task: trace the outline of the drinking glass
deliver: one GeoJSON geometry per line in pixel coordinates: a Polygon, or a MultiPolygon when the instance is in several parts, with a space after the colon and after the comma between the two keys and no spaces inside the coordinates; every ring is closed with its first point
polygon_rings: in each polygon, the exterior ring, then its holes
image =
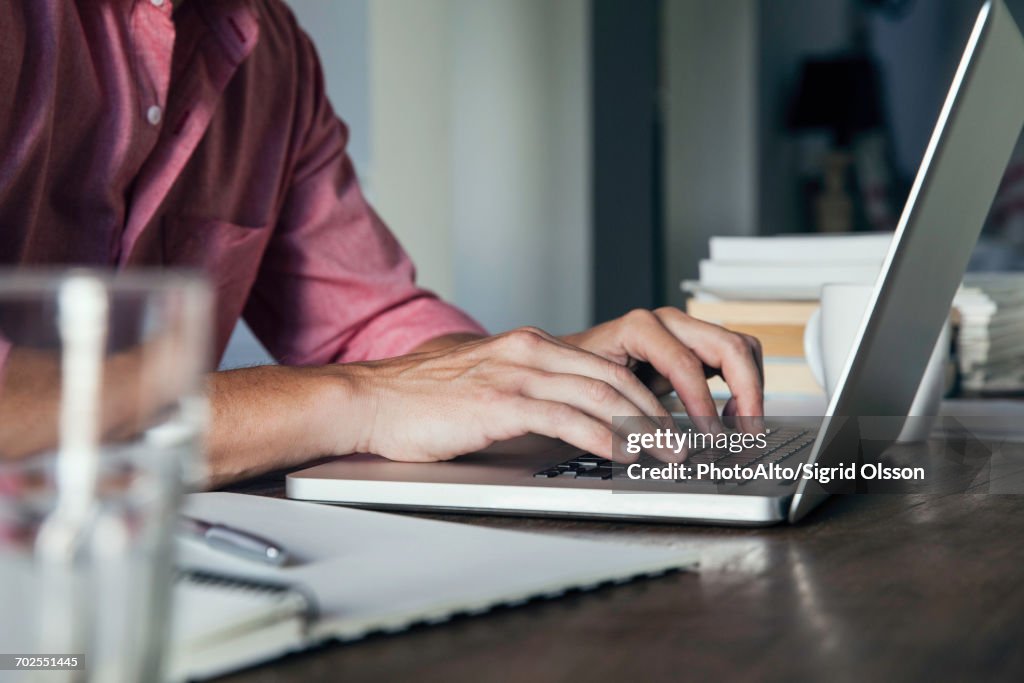
{"type": "Polygon", "coordinates": [[[172,535],[183,490],[203,478],[202,442],[208,417],[201,382],[210,362],[211,301],[204,281],[194,274],[155,270],[117,274],[88,270],[67,270],[58,272],[0,271],[0,604],[0,680],[137,682],[162,680],[173,580],[172,535]]]}

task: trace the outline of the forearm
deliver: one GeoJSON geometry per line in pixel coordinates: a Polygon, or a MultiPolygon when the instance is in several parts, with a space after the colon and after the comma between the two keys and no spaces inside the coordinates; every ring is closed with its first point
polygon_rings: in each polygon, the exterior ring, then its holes
{"type": "MultiPolygon", "coordinates": [[[[10,350],[0,374],[0,459],[16,459],[50,451],[56,447],[58,440],[62,385],[61,359],[57,353],[27,348],[15,348],[10,350]]],[[[153,417],[178,395],[180,376],[172,371],[164,373],[143,372],[147,353],[157,358],[160,354],[156,345],[164,342],[156,340],[144,347],[111,355],[104,360],[100,392],[101,406],[98,412],[101,421],[99,427],[104,440],[115,441],[131,438],[148,428],[153,417]]]]}
{"type": "MultiPolygon", "coordinates": [[[[218,486],[237,479],[300,464],[321,456],[357,452],[366,439],[365,399],[356,398],[356,390],[369,384],[370,368],[353,365],[332,365],[319,367],[266,366],[213,373],[207,379],[211,421],[207,444],[210,486],[218,486]]],[[[60,380],[59,365],[53,354],[16,350],[11,354],[0,390],[0,458],[20,457],[50,449],[56,443],[60,380]]],[[[141,405],[133,384],[118,380],[136,373],[137,354],[125,354],[108,363],[104,434],[110,437],[143,429],[151,410],[141,405]]],[[[418,347],[415,352],[438,350],[478,338],[470,333],[439,337],[418,347]]]]}
{"type": "Polygon", "coordinates": [[[211,487],[272,470],[296,466],[315,458],[333,454],[357,452],[365,425],[359,400],[355,396],[355,384],[343,366],[306,367],[263,366],[215,373],[210,376],[208,386],[211,415],[211,423],[207,446],[211,487]]]}
{"type": "MultiPolygon", "coordinates": [[[[208,390],[212,420],[208,446],[211,487],[274,470],[296,466],[319,457],[357,452],[365,441],[367,407],[357,395],[358,388],[364,387],[373,370],[358,364],[302,368],[278,366],[268,366],[220,372],[211,375],[208,390]]],[[[412,353],[438,351],[481,338],[475,334],[460,333],[434,338],[414,349],[412,353]]]]}

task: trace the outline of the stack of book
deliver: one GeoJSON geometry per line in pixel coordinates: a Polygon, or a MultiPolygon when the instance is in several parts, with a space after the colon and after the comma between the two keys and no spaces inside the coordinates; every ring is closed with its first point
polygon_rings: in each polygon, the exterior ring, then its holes
{"type": "MultiPolygon", "coordinates": [[[[822,392],[804,358],[803,335],[807,320],[818,306],[817,302],[791,301],[735,301],[692,298],[687,303],[687,312],[692,316],[718,324],[735,331],[755,336],[760,340],[765,358],[765,390],[770,394],[820,395],[822,392]]],[[[725,398],[730,393],[722,378],[713,378],[710,382],[712,393],[718,398],[725,398]]]]}
{"type": "MultiPolygon", "coordinates": [[[[686,306],[689,314],[759,338],[765,355],[765,391],[771,395],[820,395],[822,391],[812,374],[804,357],[803,342],[804,329],[812,313],[817,309],[822,285],[828,283],[874,283],[892,240],[892,233],[859,233],[855,234],[752,237],[714,236],[710,241],[710,258],[700,262],[700,280],[683,282],[683,289],[692,295],[686,306]]],[[[727,396],[729,392],[723,381],[713,380],[711,389],[716,396],[727,396]]]]}
{"type": "Polygon", "coordinates": [[[1007,393],[1024,391],[1024,273],[972,273],[967,275],[954,300],[954,304],[959,320],[957,338],[959,370],[963,389],[971,392],[986,393],[1007,393]]]}

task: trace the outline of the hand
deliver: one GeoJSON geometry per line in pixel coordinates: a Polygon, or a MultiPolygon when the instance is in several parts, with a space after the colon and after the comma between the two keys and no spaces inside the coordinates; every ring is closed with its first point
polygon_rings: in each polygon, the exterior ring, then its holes
{"type": "MultiPolygon", "coordinates": [[[[214,485],[274,469],[295,466],[324,455],[369,451],[394,460],[423,462],[449,459],[532,434],[560,439],[586,451],[617,460],[631,460],[636,456],[614,452],[613,417],[649,416],[651,429],[668,427],[672,420],[655,395],[675,388],[692,416],[715,416],[715,407],[706,384],[706,374],[722,373],[736,397],[725,412],[753,417],[762,413],[760,348],[755,340],[691,318],[672,308],[651,312],[640,311],[561,340],[535,328],[524,328],[490,338],[471,340],[448,338],[424,346],[425,352],[376,362],[310,367],[269,366],[214,373],[209,380],[213,430],[208,444],[214,485]],[[658,373],[647,386],[633,373],[646,363],[658,373]]],[[[651,452],[666,461],[680,461],[687,453],[651,452]]],[[[697,423],[706,432],[714,427],[697,423]]],[[[740,424],[751,432],[759,428],[740,424]]]]}
{"type": "Polygon", "coordinates": [[[707,376],[721,375],[733,393],[722,412],[727,416],[758,417],[763,416],[763,363],[760,343],[752,336],[731,332],[719,326],[693,318],[675,308],[665,307],[653,311],[635,310],[622,317],[579,333],[563,337],[564,341],[621,365],[634,367],[639,363],[649,364],[656,374],[647,381],[651,390],[660,395],[674,389],[691,417],[715,417],[717,412],[706,381],[707,376]]]}
{"type": "MultiPolygon", "coordinates": [[[[634,459],[613,451],[613,416],[650,416],[668,421],[672,418],[628,366],[580,349],[535,328],[526,328],[444,349],[376,362],[336,366],[354,388],[351,405],[367,410],[360,418],[361,432],[354,450],[374,453],[395,460],[424,462],[450,459],[462,454],[484,450],[491,445],[533,433],[563,440],[583,450],[611,459],[634,459]]],[[[333,452],[352,452],[351,444],[340,440],[333,452]]],[[[654,454],[667,459],[680,459],[670,451],[654,454]]],[[[652,431],[660,426],[650,421],[652,431]]]]}

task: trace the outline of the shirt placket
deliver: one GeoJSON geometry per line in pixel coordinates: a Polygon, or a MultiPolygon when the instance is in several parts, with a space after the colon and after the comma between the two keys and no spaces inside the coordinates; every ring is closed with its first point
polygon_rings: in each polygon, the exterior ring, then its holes
{"type": "MultiPolygon", "coordinates": [[[[173,7],[171,0],[133,0],[129,7],[128,26],[128,48],[132,75],[135,82],[135,114],[140,122],[133,126],[132,144],[136,146],[135,153],[143,159],[142,166],[135,172],[139,173],[158,145],[166,116],[176,35],[176,28],[172,17],[173,7]]],[[[114,246],[114,261],[119,264],[124,263],[126,239],[131,228],[130,219],[135,198],[133,188],[126,197],[125,222],[120,236],[114,246]]]]}
{"type": "Polygon", "coordinates": [[[140,98],[140,114],[149,125],[158,130],[165,117],[175,39],[175,28],[172,16],[173,8],[171,0],[136,0],[133,9],[131,28],[140,98]]]}
{"type": "MultiPolygon", "coordinates": [[[[172,39],[162,48],[168,50],[167,68],[157,70],[162,77],[166,73],[166,81],[155,81],[152,90],[154,99],[144,106],[146,120],[153,106],[161,107],[157,123],[152,125],[158,136],[135,181],[117,259],[119,265],[123,266],[130,262],[135,247],[171,187],[202,138],[216,108],[218,99],[239,66],[248,56],[258,40],[259,28],[256,16],[244,3],[227,0],[205,4],[196,0],[195,9],[203,15],[206,24],[212,28],[216,41],[201,40],[201,47],[192,54],[191,59],[201,61],[179,69],[174,78],[174,92],[169,103],[167,92],[171,79],[171,64],[173,60],[173,21],[170,26],[172,39]]],[[[162,10],[168,20],[172,20],[170,0],[136,0],[136,9],[147,2],[154,9],[162,10]]],[[[140,20],[140,28],[146,24],[140,20]]]]}

